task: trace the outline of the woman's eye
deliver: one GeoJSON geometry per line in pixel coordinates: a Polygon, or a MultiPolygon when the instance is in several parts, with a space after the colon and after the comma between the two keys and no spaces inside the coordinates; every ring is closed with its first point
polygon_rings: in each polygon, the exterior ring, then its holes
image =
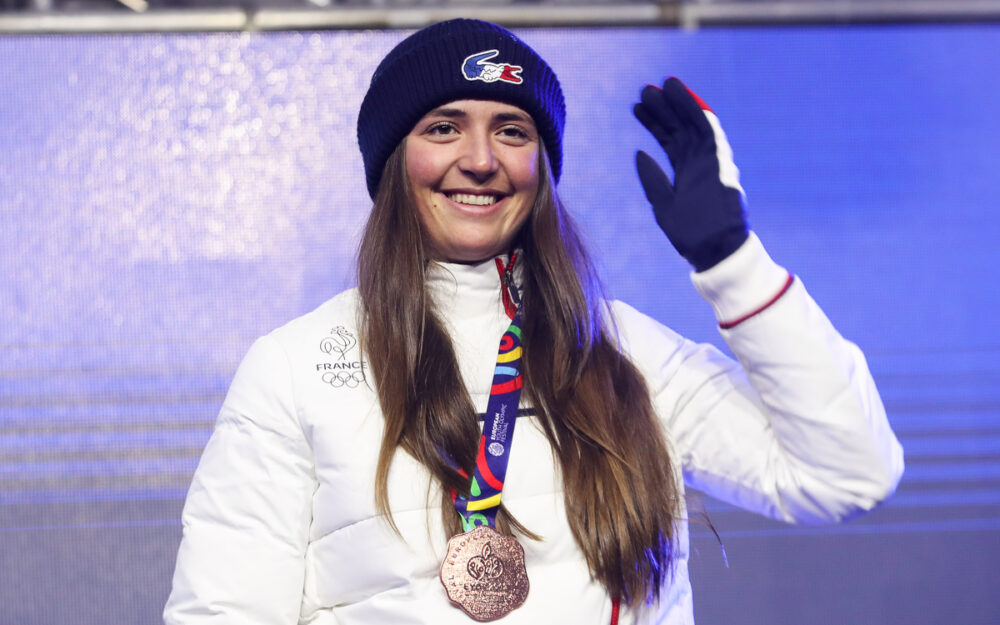
{"type": "Polygon", "coordinates": [[[522,141],[526,141],[531,138],[526,131],[516,126],[509,126],[501,129],[500,134],[505,137],[510,139],[514,139],[522,141]]]}
{"type": "Polygon", "coordinates": [[[439,123],[431,126],[426,130],[426,134],[437,136],[445,136],[453,133],[455,129],[451,124],[445,123],[439,123]]]}

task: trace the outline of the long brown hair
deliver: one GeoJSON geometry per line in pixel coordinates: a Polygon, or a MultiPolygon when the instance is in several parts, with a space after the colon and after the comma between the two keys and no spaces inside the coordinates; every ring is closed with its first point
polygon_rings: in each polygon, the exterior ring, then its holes
{"type": "MultiPolygon", "coordinates": [[[[525,392],[560,464],[568,522],[593,575],[614,596],[628,603],[657,597],[670,572],[681,497],[662,432],[641,374],[619,348],[596,274],[573,223],[554,191],[543,145],[540,151],[540,183],[532,213],[517,237],[523,271],[522,300],[525,392]]],[[[452,344],[425,288],[426,253],[423,228],[412,204],[405,168],[405,138],[387,161],[360,247],[358,265],[361,337],[386,423],[375,476],[375,507],[393,524],[387,490],[388,471],[397,448],[403,448],[426,467],[442,487],[442,519],[449,536],[461,531],[460,520],[451,504],[450,489],[467,494],[470,482],[443,460],[441,449],[470,475],[475,462],[479,432],[474,406],[462,381],[452,344]]],[[[501,506],[497,522],[499,531],[538,538],[501,506]]]]}

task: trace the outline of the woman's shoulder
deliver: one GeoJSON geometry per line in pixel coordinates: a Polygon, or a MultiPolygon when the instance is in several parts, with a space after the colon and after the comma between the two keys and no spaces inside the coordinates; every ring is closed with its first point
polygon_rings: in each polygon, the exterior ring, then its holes
{"type": "Polygon", "coordinates": [[[620,300],[611,300],[605,303],[610,316],[610,328],[612,332],[617,334],[620,340],[626,348],[631,346],[640,347],[644,341],[651,340],[659,342],[680,343],[685,340],[682,336],[660,322],[620,300]]]}
{"type": "Polygon", "coordinates": [[[607,308],[610,318],[607,328],[612,338],[618,345],[620,350],[648,377],[652,376],[656,377],[674,370],[679,363],[685,360],[686,355],[698,347],[694,343],[652,317],[641,312],[623,301],[614,300],[607,302],[607,308]]]}
{"type": "Polygon", "coordinates": [[[322,342],[325,337],[334,336],[340,338],[345,344],[356,343],[359,300],[357,289],[353,288],[344,291],[325,301],[313,310],[290,321],[270,332],[269,336],[286,348],[294,348],[306,343],[322,342]]]}

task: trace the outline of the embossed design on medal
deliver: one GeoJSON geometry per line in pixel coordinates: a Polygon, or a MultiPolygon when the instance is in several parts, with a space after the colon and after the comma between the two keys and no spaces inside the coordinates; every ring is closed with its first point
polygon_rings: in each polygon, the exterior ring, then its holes
{"type": "Polygon", "coordinates": [[[447,556],[442,564],[440,576],[450,600],[476,621],[491,621],[501,618],[523,604],[527,596],[529,588],[523,549],[515,538],[501,535],[489,526],[483,525],[449,539],[447,556]]]}
{"type": "Polygon", "coordinates": [[[501,559],[494,554],[490,543],[486,543],[483,548],[481,555],[474,556],[468,560],[467,567],[468,572],[476,581],[487,581],[500,577],[503,573],[503,563],[501,559]]]}

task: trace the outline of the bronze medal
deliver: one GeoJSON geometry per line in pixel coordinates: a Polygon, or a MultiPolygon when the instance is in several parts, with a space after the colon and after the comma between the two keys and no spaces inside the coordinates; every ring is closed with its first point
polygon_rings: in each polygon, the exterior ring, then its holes
{"type": "Polygon", "coordinates": [[[491,527],[483,525],[451,538],[448,543],[447,554],[441,566],[440,578],[450,600],[476,621],[492,621],[502,617],[523,604],[528,594],[529,586],[525,563],[524,550],[515,538],[501,535],[491,527]]]}

